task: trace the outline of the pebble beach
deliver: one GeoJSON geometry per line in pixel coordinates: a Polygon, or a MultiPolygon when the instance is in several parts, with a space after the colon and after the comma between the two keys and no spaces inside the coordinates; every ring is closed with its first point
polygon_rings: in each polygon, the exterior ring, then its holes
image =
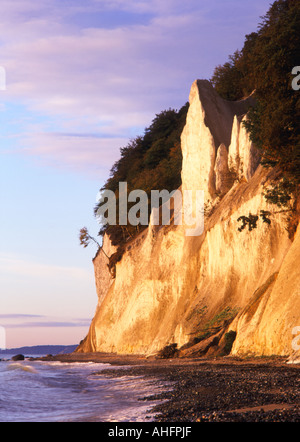
{"type": "MultiPolygon", "coordinates": [[[[140,376],[148,379],[159,380],[169,386],[162,393],[139,398],[139,401],[149,402],[149,410],[154,416],[156,422],[285,422],[300,422],[300,365],[294,364],[287,364],[286,358],[275,357],[265,358],[252,358],[244,359],[229,357],[208,359],[204,358],[192,359],[163,359],[147,358],[142,356],[93,353],[73,353],[68,355],[48,356],[42,360],[53,360],[63,362],[98,362],[110,364],[117,367],[108,369],[106,375],[115,377],[130,376],[140,376]],[[150,404],[156,402],[155,406],[150,404]]],[[[106,371],[102,369],[101,376],[105,375],[106,371]]]]}

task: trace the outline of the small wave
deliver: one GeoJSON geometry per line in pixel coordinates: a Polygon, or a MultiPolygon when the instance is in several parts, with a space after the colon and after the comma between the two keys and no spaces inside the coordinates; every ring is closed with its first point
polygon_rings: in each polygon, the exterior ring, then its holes
{"type": "Polygon", "coordinates": [[[102,369],[111,367],[111,364],[106,363],[90,362],[71,362],[51,361],[37,361],[37,363],[41,364],[41,365],[53,367],[58,366],[56,367],[81,368],[104,368],[102,369]]]}
{"type": "Polygon", "coordinates": [[[34,368],[31,366],[20,363],[10,363],[7,368],[9,369],[7,370],[21,370],[27,372],[34,373],[38,373],[38,371],[34,368]]]}
{"type": "Polygon", "coordinates": [[[146,379],[141,376],[131,376],[126,373],[119,378],[114,376],[110,377],[106,371],[105,376],[101,376],[101,370],[113,367],[109,364],[101,363],[64,363],[53,361],[24,361],[0,362],[0,382],[6,387],[2,389],[0,403],[0,422],[52,422],[56,421],[67,422],[98,422],[145,421],[151,414],[150,409],[161,401],[157,399],[149,401],[140,400],[154,394],[158,394],[166,388],[162,383],[146,379]]]}

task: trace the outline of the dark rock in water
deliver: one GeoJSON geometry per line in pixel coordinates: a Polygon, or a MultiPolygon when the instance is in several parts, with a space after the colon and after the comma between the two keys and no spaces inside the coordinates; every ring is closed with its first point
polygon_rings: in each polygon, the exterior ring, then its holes
{"type": "Polygon", "coordinates": [[[24,355],[20,354],[18,354],[14,356],[10,359],[13,361],[20,361],[25,359],[24,355]]]}

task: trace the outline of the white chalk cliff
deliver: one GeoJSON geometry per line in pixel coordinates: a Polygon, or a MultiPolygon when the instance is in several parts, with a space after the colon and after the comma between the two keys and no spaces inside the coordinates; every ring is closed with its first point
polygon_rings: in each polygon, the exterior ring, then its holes
{"type": "MultiPolygon", "coordinates": [[[[205,80],[193,82],[190,94],[190,106],[181,139],[183,160],[182,169],[182,190],[204,190],[205,200],[205,217],[203,234],[199,236],[187,236],[185,225],[159,227],[150,225],[134,240],[128,244],[122,259],[116,266],[116,278],[112,278],[107,266],[107,258],[100,251],[94,259],[96,284],[99,302],[88,334],[76,351],[85,352],[97,351],[122,353],[153,354],[172,342],[177,344],[178,348],[183,346],[182,355],[211,354],[223,345],[226,331],[235,331],[236,336],[231,353],[237,355],[283,355],[292,356],[295,352],[292,347],[293,328],[300,325],[300,227],[292,240],[286,228],[286,213],[279,213],[278,208],[268,204],[263,196],[263,189],[268,183],[268,171],[259,165],[259,154],[251,142],[242,123],[253,100],[252,96],[239,102],[228,102],[218,96],[209,82],[205,80]],[[271,211],[271,224],[265,223],[259,218],[256,229],[238,231],[241,224],[237,219],[248,214],[259,214],[261,210],[271,211]]],[[[110,245],[109,238],[105,238],[103,248],[109,256],[114,250],[110,245]]]]}

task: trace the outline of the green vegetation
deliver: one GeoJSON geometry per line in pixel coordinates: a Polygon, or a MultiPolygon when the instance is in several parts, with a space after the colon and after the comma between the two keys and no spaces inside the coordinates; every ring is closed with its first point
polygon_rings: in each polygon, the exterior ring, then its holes
{"type": "Polygon", "coordinates": [[[288,180],[289,186],[285,188],[285,192],[289,195],[296,192],[300,182],[300,92],[292,89],[292,69],[299,64],[300,32],[300,2],[296,0],[278,0],[273,3],[259,26],[258,31],[246,36],[242,51],[236,51],[223,66],[217,66],[211,79],[218,93],[227,100],[236,100],[244,97],[255,90],[256,106],[250,110],[248,120],[245,124],[252,140],[261,151],[262,155],[262,165],[278,169],[279,173],[272,192],[266,196],[276,202],[276,192],[278,191],[278,201],[281,205],[282,188],[277,184],[282,180],[288,180]]]}
{"type": "MultiPolygon", "coordinates": [[[[249,213],[249,215],[247,216],[240,216],[237,220],[238,222],[242,220],[242,224],[238,229],[240,232],[246,228],[248,225],[248,230],[251,231],[257,227],[257,223],[259,219],[259,216],[249,213]]],[[[271,212],[263,210],[260,211],[260,217],[262,218],[262,222],[267,224],[270,225],[271,221],[269,217],[271,214],[271,212]]]]}
{"type": "Polygon", "coordinates": [[[230,354],[233,344],[236,338],[237,333],[234,331],[230,330],[229,332],[225,333],[224,337],[224,341],[225,341],[224,347],[220,355],[221,356],[225,356],[230,354]]]}
{"type": "Polygon", "coordinates": [[[159,359],[167,359],[177,357],[178,355],[177,343],[175,343],[166,346],[158,352],[157,357],[159,359]]]}
{"type": "Polygon", "coordinates": [[[193,344],[194,344],[208,338],[230,324],[237,314],[239,310],[236,308],[227,307],[219,313],[218,313],[200,329],[197,335],[193,340],[193,344]]]}
{"type": "Polygon", "coordinates": [[[80,229],[79,236],[80,245],[82,245],[85,249],[92,241],[97,247],[97,254],[100,250],[105,255],[108,260],[110,259],[101,246],[97,240],[89,234],[88,230],[86,227],[82,227],[84,228],[80,229]]]}
{"type": "MultiPolygon", "coordinates": [[[[134,238],[145,226],[140,225],[132,226],[129,222],[126,226],[118,224],[119,198],[119,182],[126,182],[129,194],[132,190],[139,189],[144,191],[148,194],[149,205],[150,201],[151,190],[161,190],[165,189],[169,191],[176,190],[181,184],[181,174],[182,156],[181,151],[180,138],[186,119],[188,107],[188,103],[178,111],[170,109],[162,112],[155,117],[150,127],[146,128],[143,138],[140,136],[131,141],[126,147],[120,149],[121,155],[120,159],[113,165],[109,178],[101,190],[109,190],[113,191],[116,197],[117,219],[116,225],[106,225],[101,228],[99,235],[108,234],[113,245],[119,246],[119,251],[115,257],[115,261],[119,260],[122,254],[124,244],[130,239],[134,238]]],[[[104,202],[95,206],[94,212],[96,216],[99,208],[104,202]]],[[[128,209],[131,207],[129,202],[128,209]]]]}
{"type": "Polygon", "coordinates": [[[98,241],[90,235],[87,228],[85,227],[81,228],[79,234],[80,245],[82,245],[85,249],[91,242],[91,241],[95,243],[97,245],[98,249],[101,247],[98,241]]]}
{"type": "MultiPolygon", "coordinates": [[[[268,202],[277,206],[286,212],[290,211],[292,215],[288,218],[288,230],[292,238],[297,226],[297,202],[299,193],[300,177],[300,91],[293,90],[292,83],[294,78],[292,74],[292,69],[300,64],[299,56],[300,40],[300,2],[296,0],[277,0],[272,5],[260,24],[257,31],[246,36],[242,51],[236,51],[223,66],[217,66],[211,79],[217,92],[226,100],[239,100],[253,92],[257,104],[248,112],[248,119],[244,124],[250,135],[251,139],[261,151],[261,164],[277,172],[269,188],[265,190],[264,196],[268,202]]],[[[243,222],[238,230],[242,231],[248,225],[249,232],[258,226],[259,214],[247,216],[242,216],[237,220],[243,222]]],[[[260,212],[263,222],[270,224],[269,213],[260,212]]]]}
{"type": "MultiPolygon", "coordinates": [[[[300,40],[300,0],[276,0],[262,19],[257,31],[245,36],[243,48],[234,52],[225,64],[216,67],[211,80],[217,92],[226,100],[240,100],[254,91],[256,104],[249,112],[245,124],[251,139],[260,150],[262,165],[276,171],[275,177],[264,195],[267,201],[294,213],[290,217],[292,225],[291,232],[295,230],[299,218],[296,211],[300,181],[300,91],[296,91],[292,86],[293,78],[292,69],[300,64],[299,56],[300,40]]],[[[119,210],[119,182],[126,182],[128,193],[136,189],[144,190],[149,197],[152,189],[173,191],[181,185],[181,171],[182,159],[180,141],[180,136],[185,123],[188,106],[188,102],[178,111],[168,109],[157,115],[142,136],[136,137],[127,146],[120,149],[120,158],[112,167],[109,178],[101,190],[112,190],[116,196],[117,215],[119,210]]],[[[99,232],[100,237],[106,233],[114,245],[118,246],[118,250],[111,260],[109,268],[113,271],[116,262],[121,259],[125,243],[136,236],[145,226],[119,225],[118,215],[115,225],[104,225],[99,232]]],[[[243,230],[247,225],[250,231],[256,226],[260,215],[263,222],[270,224],[269,213],[262,213],[239,218],[243,223],[239,230],[243,230]]],[[[84,235],[80,242],[85,248],[92,238],[84,235]]],[[[94,207],[95,216],[100,206],[103,202],[94,207]]]]}
{"type": "Polygon", "coordinates": [[[276,205],[281,208],[281,207],[285,208],[289,206],[292,198],[292,193],[294,190],[294,183],[285,178],[284,178],[278,182],[272,187],[265,190],[264,196],[268,202],[276,205]]]}

